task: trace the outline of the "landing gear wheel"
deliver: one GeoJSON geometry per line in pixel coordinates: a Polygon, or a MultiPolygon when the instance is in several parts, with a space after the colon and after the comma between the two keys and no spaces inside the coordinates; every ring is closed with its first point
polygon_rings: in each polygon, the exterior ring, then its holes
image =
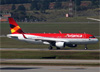
{"type": "Polygon", "coordinates": [[[86,51],[88,48],[85,48],[86,51]]]}
{"type": "Polygon", "coordinates": [[[54,48],[51,46],[47,49],[52,50],[54,48]]]}
{"type": "Polygon", "coordinates": [[[61,48],[57,47],[55,48],[58,50],[61,48]]]}
{"type": "Polygon", "coordinates": [[[88,49],[86,44],[85,46],[85,50],[87,50],[88,49]]]}

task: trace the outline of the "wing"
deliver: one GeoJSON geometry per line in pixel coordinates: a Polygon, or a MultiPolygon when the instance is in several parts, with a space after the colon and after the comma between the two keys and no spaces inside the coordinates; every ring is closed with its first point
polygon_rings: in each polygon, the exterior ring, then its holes
{"type": "Polygon", "coordinates": [[[57,42],[62,42],[69,43],[69,41],[67,39],[63,38],[36,38],[33,40],[39,41],[43,41],[41,42],[46,43],[47,42],[51,44],[57,42]]]}

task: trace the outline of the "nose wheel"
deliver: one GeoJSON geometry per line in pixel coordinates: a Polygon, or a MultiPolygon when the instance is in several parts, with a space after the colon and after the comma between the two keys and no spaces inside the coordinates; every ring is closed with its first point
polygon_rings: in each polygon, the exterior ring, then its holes
{"type": "Polygon", "coordinates": [[[88,49],[86,44],[85,46],[85,50],[87,50],[88,49]]]}

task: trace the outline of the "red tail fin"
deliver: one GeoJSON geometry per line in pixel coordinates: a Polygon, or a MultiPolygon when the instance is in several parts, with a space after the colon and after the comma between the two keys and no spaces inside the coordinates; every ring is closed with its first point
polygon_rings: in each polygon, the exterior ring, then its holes
{"type": "Polygon", "coordinates": [[[24,33],[22,30],[12,17],[10,17],[8,18],[9,22],[11,31],[12,34],[19,33],[24,33]]]}

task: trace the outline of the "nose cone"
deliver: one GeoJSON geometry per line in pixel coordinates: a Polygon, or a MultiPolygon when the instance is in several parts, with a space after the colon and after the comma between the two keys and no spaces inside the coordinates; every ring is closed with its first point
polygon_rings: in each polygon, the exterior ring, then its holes
{"type": "Polygon", "coordinates": [[[94,44],[95,43],[99,42],[100,41],[96,38],[92,39],[90,39],[90,42],[94,44]]]}

